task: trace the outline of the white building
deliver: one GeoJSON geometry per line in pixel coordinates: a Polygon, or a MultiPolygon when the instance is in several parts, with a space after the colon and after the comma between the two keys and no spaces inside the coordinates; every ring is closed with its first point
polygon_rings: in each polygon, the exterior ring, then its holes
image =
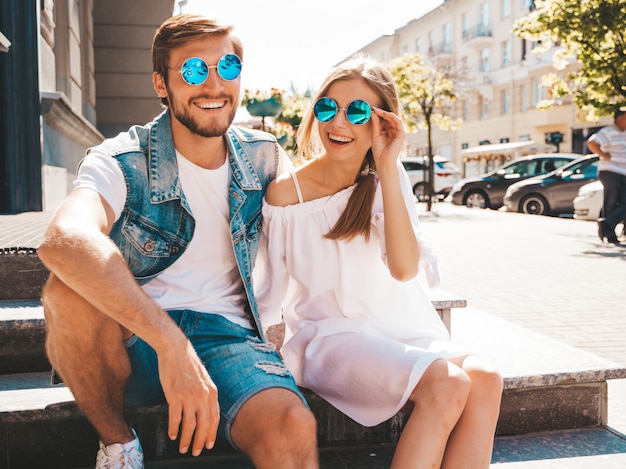
{"type": "MultiPolygon", "coordinates": [[[[512,31],[515,22],[529,13],[534,6],[532,0],[446,0],[443,4],[421,17],[413,20],[393,33],[377,39],[360,50],[383,63],[406,54],[420,53],[427,61],[439,58],[449,58],[463,65],[468,72],[469,87],[455,104],[454,116],[462,118],[464,122],[460,129],[451,132],[433,128],[434,152],[450,159],[462,168],[467,176],[482,172],[510,159],[530,153],[546,151],[556,152],[557,145],[547,143],[553,134],[562,134],[562,141],[558,146],[560,152],[586,153],[585,139],[602,126],[611,122],[609,118],[598,123],[587,122],[570,99],[566,99],[549,109],[539,109],[538,105],[548,97],[548,90],[541,86],[542,76],[552,72],[557,73],[552,61],[554,51],[541,55],[532,52],[535,44],[517,37],[512,31]]],[[[416,154],[427,154],[426,132],[422,131],[408,136],[409,149],[416,154]]]]}

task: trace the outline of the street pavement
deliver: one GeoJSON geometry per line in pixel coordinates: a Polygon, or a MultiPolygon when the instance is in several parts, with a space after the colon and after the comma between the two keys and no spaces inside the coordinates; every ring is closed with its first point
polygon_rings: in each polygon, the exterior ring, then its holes
{"type": "Polygon", "coordinates": [[[418,204],[422,231],[438,257],[442,278],[442,288],[467,299],[469,306],[523,327],[626,366],[626,289],[623,284],[626,277],[626,241],[623,246],[602,243],[597,235],[597,226],[594,222],[565,218],[538,216],[489,210],[471,209],[446,202],[440,202],[433,205],[431,212],[426,212],[424,204],[418,204]]]}
{"type": "MultiPolygon", "coordinates": [[[[500,211],[472,209],[439,201],[427,212],[424,204],[418,204],[421,228],[425,238],[438,256],[442,279],[442,288],[467,299],[469,308],[475,309],[622,365],[626,365],[626,289],[623,285],[623,278],[626,274],[626,241],[622,247],[603,243],[598,239],[596,223],[568,218],[537,216],[500,211]]],[[[609,431],[578,431],[497,439],[492,469],[614,469],[626,467],[626,380],[609,381],[608,420],[609,431]],[[497,461],[499,447],[504,457],[503,464],[497,461]]],[[[454,341],[454,314],[463,314],[463,310],[452,311],[452,337],[454,341]]]]}

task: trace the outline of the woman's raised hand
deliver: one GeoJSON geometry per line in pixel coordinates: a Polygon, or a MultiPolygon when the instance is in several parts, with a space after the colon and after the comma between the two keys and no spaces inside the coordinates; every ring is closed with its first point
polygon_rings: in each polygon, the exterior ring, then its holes
{"type": "Polygon", "coordinates": [[[402,120],[396,115],[390,112],[374,107],[372,115],[372,151],[377,168],[380,169],[385,165],[395,165],[397,158],[405,144],[405,134],[402,120]]]}

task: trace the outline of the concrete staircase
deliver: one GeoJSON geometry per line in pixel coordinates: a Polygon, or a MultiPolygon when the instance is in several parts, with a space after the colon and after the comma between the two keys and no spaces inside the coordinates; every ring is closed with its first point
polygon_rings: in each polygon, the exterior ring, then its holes
{"type": "MultiPolygon", "coordinates": [[[[45,323],[39,297],[47,273],[37,257],[36,250],[49,214],[22,214],[0,217],[0,468],[64,468],[93,467],[98,437],[75,405],[71,393],[62,385],[51,385],[49,364],[44,351],[45,323]]],[[[470,308],[452,310],[452,339],[471,347],[501,370],[505,378],[505,388],[497,435],[523,435],[540,432],[603,427],[607,422],[607,380],[626,377],[626,369],[616,364],[497,319],[470,308]]],[[[374,428],[362,427],[341,414],[308,390],[306,395],[318,420],[320,446],[323,456],[337,448],[369,445],[389,452],[401,432],[405,417],[402,413],[374,428]]],[[[140,435],[149,467],[175,467],[191,459],[178,455],[176,442],[170,442],[166,434],[166,408],[156,407],[128,408],[128,418],[140,435]]],[[[214,467],[251,467],[224,442],[219,442],[215,449],[202,458],[214,467]],[[232,466],[232,457],[240,462],[232,466]]]]}

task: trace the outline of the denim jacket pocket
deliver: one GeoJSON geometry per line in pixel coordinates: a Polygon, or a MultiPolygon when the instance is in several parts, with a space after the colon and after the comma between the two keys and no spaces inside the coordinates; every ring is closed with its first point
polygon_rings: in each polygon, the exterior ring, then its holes
{"type": "Polygon", "coordinates": [[[173,263],[181,255],[184,250],[186,243],[174,234],[165,231],[137,213],[130,212],[126,218],[122,227],[122,243],[121,250],[133,274],[141,282],[142,278],[155,276],[173,263]]]}

